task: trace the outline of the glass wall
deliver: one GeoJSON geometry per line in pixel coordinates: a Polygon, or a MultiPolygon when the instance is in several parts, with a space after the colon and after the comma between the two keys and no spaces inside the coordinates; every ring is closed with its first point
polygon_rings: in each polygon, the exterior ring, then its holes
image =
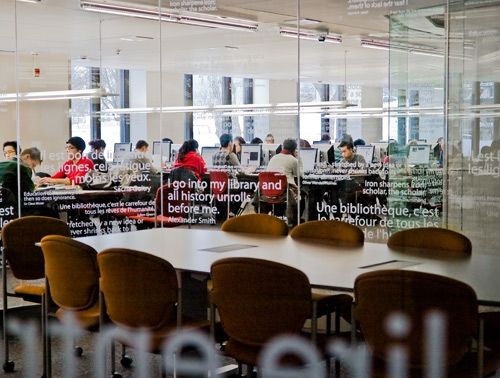
{"type": "Polygon", "coordinates": [[[495,68],[498,32],[494,19],[500,8],[493,2],[457,2],[427,1],[385,2],[376,1],[320,2],[287,1],[247,2],[231,0],[204,0],[203,5],[164,0],[106,3],[74,0],[31,3],[11,0],[1,2],[0,63],[2,67],[0,86],[0,140],[18,142],[18,161],[3,161],[2,223],[19,215],[38,214],[58,216],[68,221],[75,236],[179,225],[217,228],[227,215],[224,201],[215,200],[208,171],[224,169],[230,171],[230,213],[258,211],[255,195],[258,177],[288,137],[297,141],[303,172],[293,179],[289,211],[278,207],[275,212],[291,224],[318,219],[340,219],[362,227],[368,240],[385,242],[389,234],[401,229],[422,226],[447,227],[465,233],[485,253],[499,240],[495,230],[498,213],[498,134],[496,107],[499,87],[495,68]],[[186,162],[177,162],[182,142],[194,138],[208,169],[196,168],[192,182],[171,172],[186,162]],[[240,166],[214,166],[213,156],[220,148],[222,133],[243,138],[249,146],[235,149],[240,166]],[[82,147],[73,137],[82,137],[86,147],[79,152],[94,161],[99,169],[90,170],[87,162],[75,164],[70,160],[82,147]],[[92,151],[90,141],[105,140],[106,149],[92,151]],[[20,151],[33,147],[40,151],[40,165],[35,150],[20,151]],[[9,186],[9,173],[19,185],[9,186]],[[192,196],[178,190],[185,188],[192,196]]]}

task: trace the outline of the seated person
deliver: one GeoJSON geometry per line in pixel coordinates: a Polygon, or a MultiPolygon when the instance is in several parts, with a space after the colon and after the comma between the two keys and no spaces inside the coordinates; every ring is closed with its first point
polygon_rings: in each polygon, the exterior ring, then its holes
{"type": "Polygon", "coordinates": [[[244,144],[246,144],[246,142],[244,138],[240,136],[236,136],[233,141],[233,151],[236,155],[239,161],[241,162],[241,146],[244,144]]]}
{"type": "Polygon", "coordinates": [[[440,136],[437,140],[436,144],[433,148],[433,155],[435,159],[438,163],[438,167],[442,168],[443,167],[444,159],[444,138],[440,136]]]}
{"type": "Polygon", "coordinates": [[[135,147],[135,150],[128,154],[124,159],[122,165],[135,173],[143,172],[144,171],[148,171],[153,174],[158,172],[156,168],[153,167],[152,160],[148,155],[149,145],[146,141],[142,140],[138,140],[135,147]]]}
{"type": "Polygon", "coordinates": [[[82,184],[86,173],[94,168],[94,165],[92,161],[86,157],[82,156],[82,154],[86,147],[85,141],[80,137],[76,136],[68,139],[66,143],[66,150],[68,155],[68,159],[62,166],[60,170],[50,177],[44,177],[39,180],[38,185],[54,185],[58,184],[71,185],[78,185],[82,184]]]}
{"type": "Polygon", "coordinates": [[[6,160],[17,160],[17,155],[20,150],[16,141],[7,141],[3,143],[3,150],[4,156],[6,160]]]}
{"type": "Polygon", "coordinates": [[[202,157],[197,150],[199,145],[197,141],[193,139],[191,139],[184,142],[182,146],[179,149],[178,153],[177,158],[172,168],[186,168],[192,171],[195,175],[198,181],[202,179],[207,170],[206,164],[202,157]]]}
{"type": "Polygon", "coordinates": [[[219,151],[212,156],[212,160],[213,166],[237,167],[241,166],[240,165],[239,159],[233,151],[233,145],[232,138],[231,134],[222,134],[220,137],[220,144],[221,146],[219,151]]]}
{"type": "Polygon", "coordinates": [[[41,154],[38,148],[33,147],[24,150],[21,152],[19,169],[20,177],[18,181],[18,160],[9,160],[0,163],[0,184],[5,188],[10,190],[17,200],[18,194],[18,182],[20,183],[21,193],[33,191],[35,186],[32,179],[34,175],[34,169],[41,164],[41,154]]]}
{"type": "Polygon", "coordinates": [[[106,144],[104,140],[100,139],[96,139],[89,142],[91,148],[91,152],[88,154],[88,158],[94,163],[94,170],[101,172],[107,172],[108,168],[104,153],[105,147],[106,149],[106,144]]]}
{"type": "Polygon", "coordinates": [[[298,159],[297,142],[293,139],[286,139],[282,145],[283,147],[280,153],[272,157],[269,162],[266,171],[276,172],[280,172],[285,174],[287,178],[288,188],[289,192],[288,197],[288,207],[286,210],[286,215],[290,224],[297,224],[297,209],[298,187],[295,180],[303,176],[304,172],[303,171],[302,161],[298,159]]]}
{"type": "Polygon", "coordinates": [[[339,145],[342,157],[340,163],[347,164],[352,164],[353,166],[362,167],[366,165],[366,162],[363,156],[359,155],[354,152],[354,146],[352,142],[346,141],[342,141],[339,145]]]}
{"type": "Polygon", "coordinates": [[[265,139],[265,143],[268,144],[274,144],[275,142],[275,140],[273,134],[270,133],[266,135],[265,139]]]}

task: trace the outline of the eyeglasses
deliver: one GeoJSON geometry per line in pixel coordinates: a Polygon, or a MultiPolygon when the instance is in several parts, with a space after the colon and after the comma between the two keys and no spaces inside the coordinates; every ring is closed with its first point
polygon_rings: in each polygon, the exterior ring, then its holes
{"type": "Polygon", "coordinates": [[[16,153],[17,152],[13,149],[8,150],[10,149],[6,150],[3,151],[4,155],[4,156],[15,155],[16,153]]]}
{"type": "Polygon", "coordinates": [[[74,146],[70,145],[66,145],[66,150],[76,150],[78,149],[74,146]]]}

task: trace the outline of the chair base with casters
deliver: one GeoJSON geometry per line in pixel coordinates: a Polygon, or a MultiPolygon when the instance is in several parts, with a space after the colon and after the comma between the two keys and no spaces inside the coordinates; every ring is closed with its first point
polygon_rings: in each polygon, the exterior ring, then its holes
{"type": "Polygon", "coordinates": [[[225,258],[212,263],[211,272],[213,287],[211,294],[212,305],[211,310],[211,319],[214,319],[215,307],[218,311],[224,331],[229,337],[224,352],[233,358],[241,365],[247,365],[247,371],[252,372],[258,361],[258,356],[265,344],[275,336],[286,333],[300,335],[305,321],[310,315],[312,310],[311,289],[307,277],[297,269],[277,263],[264,260],[247,258],[225,258]]]}
{"type": "MultiPolygon", "coordinates": [[[[3,246],[2,261],[2,278],[3,326],[4,357],[3,368],[5,372],[14,371],[15,363],[9,359],[9,347],[7,327],[8,317],[8,297],[15,297],[41,305],[41,324],[42,340],[46,340],[46,289],[44,285],[40,286],[33,284],[33,280],[42,280],[45,276],[43,255],[40,247],[36,245],[44,236],[52,234],[70,236],[70,231],[68,225],[59,219],[41,216],[28,216],[15,219],[3,226],[1,233],[3,246]],[[7,286],[7,261],[14,278],[24,282],[16,287],[13,292],[9,292],[7,286]]],[[[47,352],[44,342],[43,355],[43,375],[47,377],[47,352]]]]}
{"type": "MultiPolygon", "coordinates": [[[[148,351],[152,353],[158,353],[163,342],[179,328],[200,329],[209,332],[209,324],[207,320],[196,322],[191,322],[186,319],[182,319],[180,302],[180,289],[178,284],[176,271],[170,263],[158,257],[138,251],[127,249],[112,248],[102,251],[98,256],[100,273],[101,307],[101,317],[108,316],[111,321],[120,328],[131,332],[145,330],[151,333],[151,343],[148,347],[148,351]]],[[[119,376],[115,369],[114,353],[111,355],[111,374],[115,377],[119,376]]],[[[122,344],[132,346],[129,340],[119,339],[122,344]]],[[[130,361],[122,356],[122,360],[127,365],[130,361]]]]}

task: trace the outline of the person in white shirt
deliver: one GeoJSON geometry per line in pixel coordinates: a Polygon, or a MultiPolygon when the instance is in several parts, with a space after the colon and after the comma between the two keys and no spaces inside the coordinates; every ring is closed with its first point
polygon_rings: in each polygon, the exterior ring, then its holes
{"type": "Polygon", "coordinates": [[[288,190],[288,206],[286,210],[286,215],[290,224],[294,225],[297,224],[297,201],[299,197],[299,192],[296,180],[303,176],[303,167],[301,159],[298,158],[297,143],[294,139],[286,139],[282,145],[282,149],[280,153],[272,157],[265,171],[279,172],[283,173],[287,176],[288,190]]]}

